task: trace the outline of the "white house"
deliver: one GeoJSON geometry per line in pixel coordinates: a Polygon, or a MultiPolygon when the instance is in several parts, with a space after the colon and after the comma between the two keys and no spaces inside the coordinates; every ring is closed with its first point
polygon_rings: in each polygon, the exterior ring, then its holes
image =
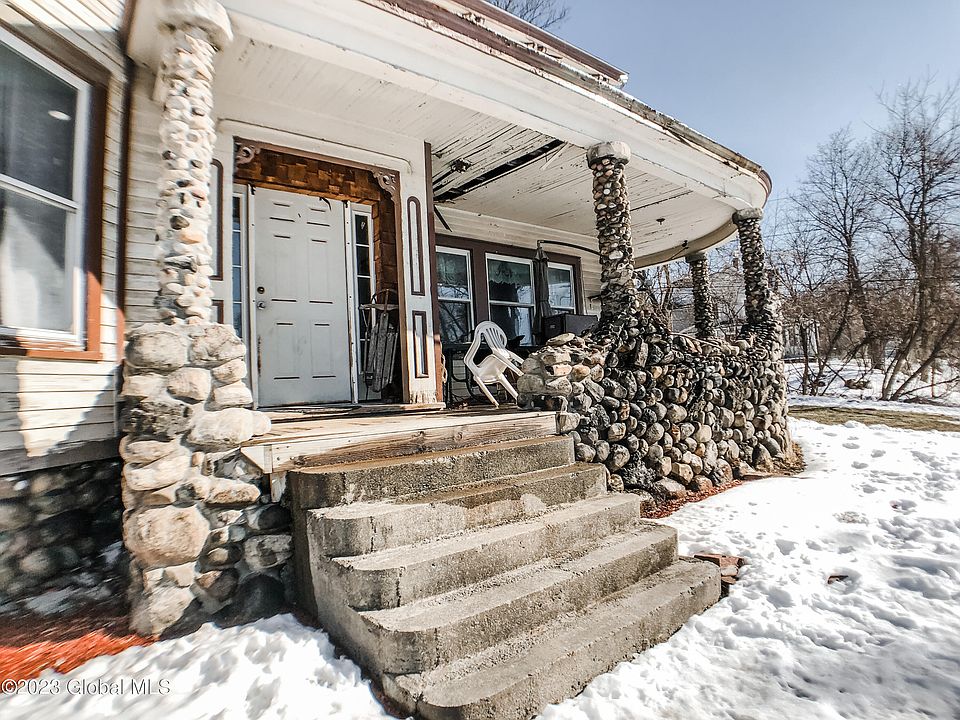
{"type": "MultiPolygon", "coordinates": [[[[123,456],[124,539],[132,557],[134,627],[156,633],[209,617],[238,620],[275,610],[292,572],[300,597],[315,597],[300,510],[306,510],[302,470],[316,465],[430,451],[470,450],[472,444],[523,440],[554,448],[557,472],[578,473],[555,413],[448,413],[445,372],[460,376],[456,351],[481,321],[493,320],[520,349],[543,345],[541,298],[548,298],[555,332],[600,312],[603,283],[596,233],[594,174],[584,161],[586,149],[610,141],[626,142],[630,154],[619,159],[637,268],[695,255],[731,238],[737,210],[754,224],[772,186],[760,166],[626,94],[627,73],[480,0],[8,0],[0,9],[0,543],[0,594],[18,596],[54,585],[120,534],[121,488],[117,455],[123,456]],[[68,514],[72,530],[59,539],[35,530],[68,514]],[[287,526],[290,484],[297,486],[292,533],[287,526]]],[[[337,635],[339,611],[313,607],[337,635]]],[[[386,480],[373,494],[389,497],[386,480]]]]}

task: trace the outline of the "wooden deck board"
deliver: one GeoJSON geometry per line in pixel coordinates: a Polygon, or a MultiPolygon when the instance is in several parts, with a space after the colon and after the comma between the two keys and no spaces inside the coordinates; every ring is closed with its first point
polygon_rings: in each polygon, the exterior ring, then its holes
{"type": "Polygon", "coordinates": [[[538,412],[482,410],[394,414],[379,416],[336,417],[276,423],[267,435],[253,439],[244,445],[243,452],[265,472],[274,473],[321,463],[344,462],[379,455],[406,455],[430,449],[448,449],[507,440],[556,434],[556,414],[552,412],[538,412]]]}

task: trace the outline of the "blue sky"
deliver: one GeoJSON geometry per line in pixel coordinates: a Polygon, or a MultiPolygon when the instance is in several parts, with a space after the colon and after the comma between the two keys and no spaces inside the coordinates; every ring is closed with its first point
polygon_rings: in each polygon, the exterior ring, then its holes
{"type": "Polygon", "coordinates": [[[568,20],[553,32],[631,73],[627,89],[633,96],[762,164],[774,179],[774,197],[795,188],[805,166],[805,160],[830,133],[849,124],[856,134],[883,122],[883,112],[877,102],[877,94],[932,71],[942,84],[960,78],[960,0],[566,0],[571,10],[568,20]]]}

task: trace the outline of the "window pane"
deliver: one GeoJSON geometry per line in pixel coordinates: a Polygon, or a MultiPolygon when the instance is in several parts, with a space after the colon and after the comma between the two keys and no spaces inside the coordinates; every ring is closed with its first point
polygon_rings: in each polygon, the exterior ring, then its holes
{"type": "Polygon", "coordinates": [[[243,338],[243,250],[242,243],[244,230],[243,223],[243,207],[241,195],[232,195],[231,199],[232,205],[231,260],[231,282],[233,303],[232,318],[234,328],[239,337],[243,338]]]}
{"type": "Polygon", "coordinates": [[[461,302],[444,302],[440,301],[440,327],[441,341],[445,343],[458,343],[465,342],[471,329],[470,324],[469,304],[461,302]]]}
{"type": "Polygon", "coordinates": [[[507,335],[508,339],[512,339],[518,336],[523,336],[521,344],[530,346],[533,342],[532,319],[532,308],[524,307],[497,305],[490,305],[491,320],[501,327],[507,335]]]}
{"type": "Polygon", "coordinates": [[[492,301],[514,302],[528,304],[533,304],[534,298],[531,266],[525,263],[494,259],[487,258],[489,297],[492,301]]]}
{"type": "Polygon", "coordinates": [[[358,214],[354,215],[355,227],[355,242],[359,245],[369,245],[369,219],[366,215],[358,214]]]}
{"type": "Polygon", "coordinates": [[[73,198],[73,159],[78,97],[78,90],[0,42],[0,172],[62,197],[73,198]]]}
{"type": "Polygon", "coordinates": [[[242,212],[241,197],[234,195],[232,199],[232,266],[241,266],[242,250],[241,246],[243,229],[242,224],[242,212]]]}
{"type": "Polygon", "coordinates": [[[0,324],[8,327],[52,330],[69,332],[72,328],[73,259],[68,256],[68,215],[66,211],[11,191],[0,190],[0,324]]]}
{"type": "Polygon", "coordinates": [[[571,270],[566,268],[559,268],[550,267],[548,270],[549,300],[550,304],[553,308],[568,309],[575,307],[573,296],[572,275],[571,270]]]}
{"type": "Polygon", "coordinates": [[[223,270],[221,262],[221,243],[222,239],[220,231],[222,224],[222,214],[223,208],[221,207],[222,181],[221,166],[219,162],[214,162],[211,166],[210,191],[209,196],[210,218],[207,234],[207,238],[211,251],[211,265],[215,275],[222,276],[223,270]]]}
{"type": "Polygon", "coordinates": [[[235,332],[241,338],[243,337],[242,318],[242,304],[238,302],[234,302],[233,305],[232,321],[235,332]]]}
{"type": "Polygon", "coordinates": [[[437,251],[438,293],[440,298],[452,298],[465,300],[470,299],[469,284],[469,269],[468,256],[437,251]]]}
{"type": "Polygon", "coordinates": [[[371,289],[371,283],[369,278],[357,278],[357,294],[358,304],[362,305],[370,303],[372,298],[371,289]]]}
{"type": "Polygon", "coordinates": [[[240,302],[242,299],[243,286],[242,288],[242,269],[234,265],[232,275],[232,293],[234,302],[240,302]]]}
{"type": "Polygon", "coordinates": [[[357,274],[363,276],[370,276],[371,272],[370,255],[370,250],[369,246],[363,245],[356,245],[357,269],[357,274]]]}

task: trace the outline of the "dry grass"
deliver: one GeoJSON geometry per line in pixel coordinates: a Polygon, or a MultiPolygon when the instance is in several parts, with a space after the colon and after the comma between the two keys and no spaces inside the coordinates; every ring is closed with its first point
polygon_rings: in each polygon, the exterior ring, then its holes
{"type": "Polygon", "coordinates": [[[895,428],[924,431],[960,432],[960,419],[946,415],[922,413],[841,407],[832,408],[791,405],[789,411],[791,416],[815,421],[820,423],[838,425],[851,420],[868,425],[884,425],[895,428]]]}

